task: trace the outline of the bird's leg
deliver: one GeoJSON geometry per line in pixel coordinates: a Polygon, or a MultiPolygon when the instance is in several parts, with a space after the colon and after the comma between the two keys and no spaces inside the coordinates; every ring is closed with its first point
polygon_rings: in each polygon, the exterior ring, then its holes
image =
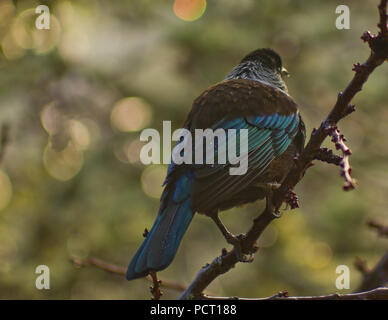
{"type": "Polygon", "coordinates": [[[276,210],[275,209],[273,205],[273,195],[275,190],[280,189],[278,188],[282,185],[278,183],[267,183],[266,186],[266,209],[267,211],[272,213],[273,214],[277,217],[280,217],[280,213],[276,210]]]}
{"type": "Polygon", "coordinates": [[[227,229],[224,225],[219,218],[218,213],[214,213],[210,215],[210,216],[217,226],[221,232],[228,243],[235,246],[239,244],[240,240],[227,229]]]}
{"type": "Polygon", "coordinates": [[[213,213],[209,215],[215,223],[221,232],[228,243],[234,246],[236,254],[238,260],[242,262],[249,262],[253,261],[252,257],[249,258],[242,253],[241,242],[241,236],[236,236],[231,233],[220,220],[218,215],[218,211],[213,213]]]}

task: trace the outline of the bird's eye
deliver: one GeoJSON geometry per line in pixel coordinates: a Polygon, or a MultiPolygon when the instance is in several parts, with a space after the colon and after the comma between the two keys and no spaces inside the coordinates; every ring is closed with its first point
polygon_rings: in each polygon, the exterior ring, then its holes
{"type": "Polygon", "coordinates": [[[283,67],[280,69],[280,72],[283,77],[284,76],[288,77],[290,75],[287,69],[283,67]]]}

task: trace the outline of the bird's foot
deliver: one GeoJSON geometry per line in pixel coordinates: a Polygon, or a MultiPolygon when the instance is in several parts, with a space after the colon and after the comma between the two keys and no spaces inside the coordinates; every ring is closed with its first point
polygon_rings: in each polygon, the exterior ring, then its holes
{"type": "Polygon", "coordinates": [[[243,235],[241,234],[237,236],[233,235],[224,225],[221,221],[218,216],[218,214],[212,214],[210,216],[216,224],[220,230],[224,237],[226,241],[234,247],[234,249],[237,259],[241,262],[252,262],[253,260],[253,254],[247,255],[246,255],[242,252],[242,248],[241,243],[243,239],[243,235]]]}
{"type": "Polygon", "coordinates": [[[254,254],[252,253],[248,254],[244,254],[242,250],[242,240],[244,239],[244,235],[242,234],[241,234],[237,236],[232,235],[232,237],[228,239],[226,239],[229,244],[233,245],[237,260],[244,263],[251,263],[254,259],[254,254]]]}
{"type": "Polygon", "coordinates": [[[234,244],[234,249],[236,256],[238,260],[239,261],[243,263],[249,263],[253,262],[254,258],[254,253],[252,252],[248,254],[245,254],[243,253],[241,243],[242,245],[242,240],[244,239],[244,235],[242,234],[241,234],[234,238],[236,238],[238,242],[234,244]]]}
{"type": "Polygon", "coordinates": [[[266,201],[266,209],[269,213],[270,212],[277,217],[279,217],[281,216],[279,210],[276,209],[273,203],[273,197],[274,191],[275,191],[280,188],[281,184],[277,183],[269,183],[267,184],[266,201]]]}

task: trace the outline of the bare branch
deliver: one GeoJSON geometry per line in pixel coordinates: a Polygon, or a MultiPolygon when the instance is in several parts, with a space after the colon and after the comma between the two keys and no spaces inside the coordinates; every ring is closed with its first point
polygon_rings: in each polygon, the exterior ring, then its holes
{"type": "MultiPolygon", "coordinates": [[[[381,286],[385,286],[388,282],[388,250],[385,255],[382,257],[373,270],[370,270],[367,266],[366,260],[360,258],[356,258],[354,264],[357,269],[362,273],[364,277],[362,282],[360,286],[356,291],[361,291],[370,290],[381,286]]],[[[378,234],[381,236],[388,237],[388,227],[381,224],[373,220],[366,221],[366,225],[373,229],[377,230],[378,234]]]]}
{"type": "Polygon", "coordinates": [[[382,38],[388,38],[387,16],[387,1],[381,1],[381,2],[378,8],[379,10],[380,18],[380,22],[378,25],[381,31],[381,34],[382,38]]]}
{"type": "Polygon", "coordinates": [[[314,160],[319,160],[327,163],[337,165],[335,166],[340,166],[343,159],[341,157],[334,154],[333,151],[327,148],[320,148],[315,157],[314,160]]]}
{"type": "Polygon", "coordinates": [[[384,225],[374,220],[370,220],[366,223],[371,229],[375,229],[378,233],[380,236],[384,237],[388,237],[388,226],[386,225],[384,225]]]}
{"type": "Polygon", "coordinates": [[[208,300],[249,300],[253,301],[272,300],[304,300],[308,301],[317,300],[388,300],[388,288],[378,288],[372,290],[358,293],[344,294],[339,294],[337,293],[328,295],[316,296],[293,296],[289,297],[287,292],[283,291],[270,297],[264,298],[249,298],[227,297],[216,297],[203,295],[199,299],[208,300]]]}
{"type": "Polygon", "coordinates": [[[365,275],[363,280],[360,286],[357,290],[357,292],[361,292],[384,286],[388,283],[388,250],[385,254],[371,271],[366,274],[365,275]]]}
{"type": "MultiPolygon", "coordinates": [[[[76,266],[81,267],[94,267],[105,271],[110,273],[119,275],[125,277],[126,273],[126,268],[122,266],[119,266],[112,264],[106,262],[96,258],[82,259],[75,257],[71,257],[70,261],[76,265],[76,266]]],[[[172,289],[181,292],[185,290],[186,286],[180,283],[165,280],[161,280],[160,287],[165,288],[172,289]]],[[[145,278],[150,282],[154,282],[150,275],[145,278]]]]}
{"type": "Polygon", "coordinates": [[[344,135],[340,134],[339,130],[338,130],[337,126],[331,126],[327,129],[328,135],[332,137],[331,141],[334,143],[337,150],[341,150],[343,157],[342,157],[339,165],[342,167],[341,174],[345,181],[345,185],[342,187],[345,191],[349,190],[354,189],[356,184],[356,180],[352,178],[351,174],[351,170],[349,158],[352,153],[345,143],[346,139],[345,139],[344,135]]]}
{"type": "Polygon", "coordinates": [[[92,266],[110,273],[117,274],[122,276],[126,276],[126,271],[125,267],[115,265],[107,263],[99,259],[95,258],[86,259],[82,259],[75,257],[71,257],[70,261],[76,265],[76,266],[81,267],[88,267],[92,266]]]}
{"type": "Polygon", "coordinates": [[[150,272],[150,276],[151,276],[153,282],[153,286],[150,287],[150,291],[153,297],[152,296],[152,300],[160,300],[160,299],[163,294],[160,289],[162,281],[157,279],[157,273],[155,272],[150,272]]]}
{"type": "Polygon", "coordinates": [[[368,268],[366,260],[358,257],[357,256],[354,262],[354,265],[361,274],[365,277],[372,271],[368,268]]]}

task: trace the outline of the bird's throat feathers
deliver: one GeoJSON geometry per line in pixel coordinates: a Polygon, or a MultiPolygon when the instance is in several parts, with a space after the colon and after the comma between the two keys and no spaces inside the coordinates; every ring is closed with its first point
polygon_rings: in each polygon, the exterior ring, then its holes
{"type": "Polygon", "coordinates": [[[239,79],[245,79],[252,80],[265,83],[282,90],[287,93],[288,92],[287,87],[280,74],[268,67],[259,62],[247,61],[241,63],[231,71],[231,73],[224,80],[239,79]]]}

